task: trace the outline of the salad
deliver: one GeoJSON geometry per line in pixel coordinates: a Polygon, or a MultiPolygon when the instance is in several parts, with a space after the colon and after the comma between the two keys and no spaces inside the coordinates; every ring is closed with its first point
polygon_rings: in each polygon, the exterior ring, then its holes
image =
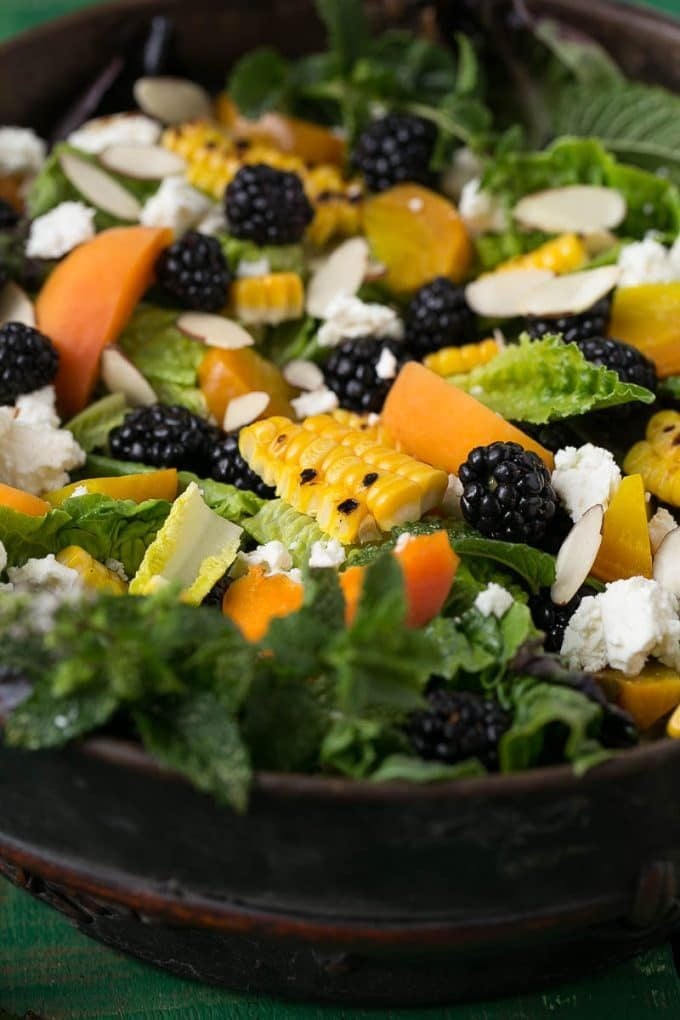
{"type": "Polygon", "coordinates": [[[79,99],[49,145],[28,128],[0,127],[0,710],[7,744],[32,750],[60,746],[99,731],[142,742],[152,755],[237,810],[245,810],[255,769],[315,772],[364,780],[429,782],[568,762],[580,773],[633,745],[680,733],[680,97],[628,80],[599,46],[546,20],[481,25],[467,4],[433,37],[398,31],[372,36],[358,0],[318,0],[329,38],[327,51],[293,61],[268,48],[248,52],[231,70],[218,96],[175,74],[138,77],[115,113],[79,99]]]}

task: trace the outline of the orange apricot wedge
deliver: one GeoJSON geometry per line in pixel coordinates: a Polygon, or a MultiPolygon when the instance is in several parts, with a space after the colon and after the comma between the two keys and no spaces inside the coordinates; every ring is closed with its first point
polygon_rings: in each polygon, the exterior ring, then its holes
{"type": "Polygon", "coordinates": [[[116,340],[138,302],[152,281],[155,262],[162,249],[172,241],[172,232],[166,229],[136,226],[110,229],[74,249],[54,270],[38,295],[36,309],[38,328],[55,343],[59,354],[59,368],[55,384],[59,408],[63,417],[70,418],[83,409],[91,396],[98,378],[100,357],[104,348],[116,340]]]}
{"type": "Polygon", "coordinates": [[[229,402],[233,399],[254,391],[269,393],[270,401],[263,411],[261,417],[276,415],[291,417],[292,411],[289,401],[294,392],[285,380],[279,368],[248,347],[230,350],[215,347],[210,348],[199,365],[198,374],[199,384],[211,413],[218,422],[222,422],[229,402]]]}
{"type": "Polygon", "coordinates": [[[400,372],[389,393],[382,412],[382,422],[390,435],[403,451],[424,462],[451,473],[456,473],[474,447],[487,445],[496,441],[519,443],[523,448],[537,453],[551,470],[554,462],[552,454],[531,438],[480,402],[417,362],[408,362],[400,372]]]}
{"type": "Polygon", "coordinates": [[[250,567],[247,573],[233,581],[225,593],[222,604],[222,612],[237,625],[247,640],[257,642],[265,636],[273,619],[283,617],[297,611],[302,605],[304,597],[304,590],[302,585],[284,574],[266,574],[263,566],[255,565],[250,567]]]}
{"type": "Polygon", "coordinates": [[[0,507],[4,507],[26,515],[39,517],[43,516],[52,508],[49,502],[25,491],[0,483],[0,507]]]}

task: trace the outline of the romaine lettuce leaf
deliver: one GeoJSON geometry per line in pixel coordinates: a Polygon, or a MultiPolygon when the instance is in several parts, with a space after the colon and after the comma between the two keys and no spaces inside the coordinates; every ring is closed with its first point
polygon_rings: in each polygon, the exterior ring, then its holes
{"type": "Polygon", "coordinates": [[[307,564],[313,543],[327,538],[320,529],[314,519],[295,510],[282,500],[277,499],[264,503],[255,515],[241,521],[244,530],[259,544],[280,540],[289,551],[296,567],[302,567],[307,564]]]}
{"type": "Polygon", "coordinates": [[[453,376],[448,380],[473,395],[488,407],[507,418],[539,424],[636,401],[648,404],[654,402],[654,394],[645,388],[622,382],[615,372],[587,361],[575,343],[565,344],[558,335],[548,335],[534,342],[524,333],[518,345],[510,346],[486,365],[477,367],[465,376],[453,376]]]}
{"type": "Polygon", "coordinates": [[[109,433],[114,428],[122,424],[125,414],[128,409],[123,394],[115,393],[103,397],[87,407],[67,423],[64,427],[72,433],[81,448],[87,453],[106,446],[109,433]]]}
{"type": "MultiPolygon", "coordinates": [[[[453,548],[463,562],[474,566],[476,560],[484,560],[511,571],[520,577],[530,592],[534,594],[542,587],[549,587],[555,579],[555,559],[550,554],[524,544],[507,542],[490,539],[472,533],[452,538],[453,548]]],[[[473,573],[477,576],[477,571],[473,569],[473,573]]]]}
{"type": "Polygon", "coordinates": [[[472,758],[450,765],[442,762],[424,760],[404,754],[391,754],[381,764],[368,778],[373,782],[405,781],[423,783],[478,777],[487,774],[485,768],[478,759],[472,758]]]}

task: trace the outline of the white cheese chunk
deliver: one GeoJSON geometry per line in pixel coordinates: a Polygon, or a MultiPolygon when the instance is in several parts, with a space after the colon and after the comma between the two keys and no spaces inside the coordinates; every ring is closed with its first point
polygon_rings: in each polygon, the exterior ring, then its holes
{"type": "Polygon", "coordinates": [[[9,175],[13,174],[31,176],[39,172],[46,158],[47,147],[45,142],[31,129],[7,126],[0,128],[0,175],[9,175]]]}
{"type": "Polygon", "coordinates": [[[95,235],[94,223],[95,211],[81,202],[69,201],[62,203],[32,222],[25,252],[30,258],[58,259],[95,235]]]}
{"type": "Polygon", "coordinates": [[[313,568],[337,568],[344,562],[346,557],[343,545],[337,539],[330,539],[313,542],[311,549],[309,561],[309,566],[313,568]]]}
{"type": "Polygon", "coordinates": [[[567,447],[557,452],[555,456],[555,468],[552,475],[552,484],[555,491],[566,507],[575,523],[592,506],[599,504],[606,510],[621,481],[621,472],[612,455],[608,450],[589,444],[579,448],[567,447]]]}
{"type": "Polygon", "coordinates": [[[493,615],[500,619],[504,616],[514,602],[513,596],[503,586],[491,581],[483,591],[478,594],[474,601],[474,605],[481,614],[487,617],[493,615]]]}
{"type": "Polygon", "coordinates": [[[402,322],[392,308],[378,303],[365,303],[358,298],[339,295],[328,304],[326,319],[318,331],[317,340],[321,347],[335,347],[344,339],[373,336],[383,339],[402,339],[404,334],[402,322]]]}
{"type": "Polygon", "coordinates": [[[142,209],[139,221],[145,226],[171,228],[177,236],[198,225],[211,210],[211,202],[181,177],[169,177],[164,179],[158,191],[148,199],[142,209]]]}

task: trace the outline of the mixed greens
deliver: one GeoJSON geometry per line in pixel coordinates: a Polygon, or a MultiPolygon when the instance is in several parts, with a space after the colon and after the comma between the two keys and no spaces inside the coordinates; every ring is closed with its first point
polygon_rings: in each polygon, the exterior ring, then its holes
{"type": "Polygon", "coordinates": [[[361,0],[316,0],[328,37],[328,50],[293,60],[267,47],[240,58],[217,98],[184,79],[146,76],[93,103],[94,92],[78,98],[56,129],[53,149],[26,129],[0,128],[0,340],[0,714],[9,746],[50,749],[101,732],[141,742],[155,758],[238,811],[246,810],[255,770],[325,773],[357,780],[432,782],[569,762],[578,774],[640,740],[680,736],[680,255],[680,98],[663,89],[629,81],[597,42],[517,7],[509,22],[493,3],[451,5],[434,30],[372,33],[361,0]]]}

